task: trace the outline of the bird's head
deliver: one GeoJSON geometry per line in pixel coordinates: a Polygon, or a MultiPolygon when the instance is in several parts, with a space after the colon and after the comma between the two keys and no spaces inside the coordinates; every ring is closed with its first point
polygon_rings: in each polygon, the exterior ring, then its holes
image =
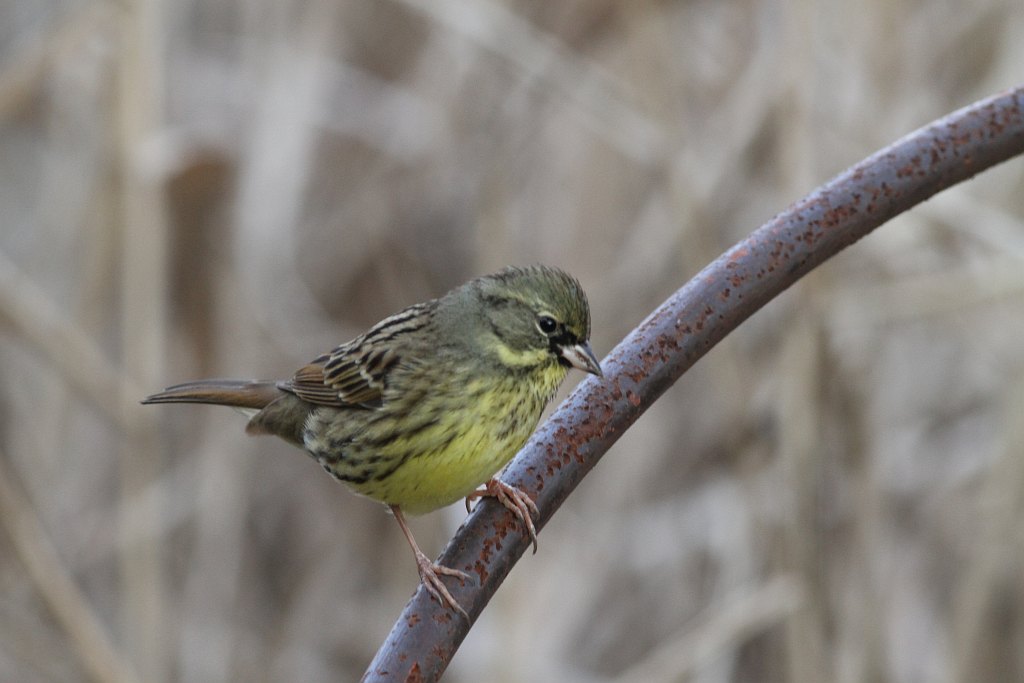
{"type": "Polygon", "coordinates": [[[554,362],[601,376],[601,368],[589,344],[590,328],[589,304],[580,284],[571,276],[556,268],[536,265],[527,267],[509,267],[497,273],[473,280],[465,286],[465,295],[472,298],[476,314],[479,336],[486,350],[503,365],[511,369],[529,369],[551,366],[554,362]]]}

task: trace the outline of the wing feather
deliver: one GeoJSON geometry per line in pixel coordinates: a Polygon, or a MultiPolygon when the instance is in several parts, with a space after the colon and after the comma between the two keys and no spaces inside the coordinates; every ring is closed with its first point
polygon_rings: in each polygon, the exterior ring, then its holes
{"type": "Polygon", "coordinates": [[[410,345],[405,342],[408,335],[427,326],[436,305],[436,300],[414,305],[379,322],[363,335],[337,347],[332,352],[322,355],[296,372],[292,379],[281,384],[281,388],[315,404],[334,407],[357,407],[373,408],[381,405],[389,374],[410,351],[410,345]]]}

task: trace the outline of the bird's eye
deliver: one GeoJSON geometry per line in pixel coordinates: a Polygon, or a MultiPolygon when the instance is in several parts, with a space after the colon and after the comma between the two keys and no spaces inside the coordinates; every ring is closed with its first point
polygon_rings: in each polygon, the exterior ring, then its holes
{"type": "Polygon", "coordinates": [[[555,332],[557,328],[557,323],[555,319],[547,315],[542,315],[538,317],[537,322],[538,327],[542,333],[549,335],[555,332]]]}

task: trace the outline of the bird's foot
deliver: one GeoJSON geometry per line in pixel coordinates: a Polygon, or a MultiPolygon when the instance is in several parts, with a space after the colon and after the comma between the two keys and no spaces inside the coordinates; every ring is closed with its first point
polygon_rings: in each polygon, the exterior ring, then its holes
{"type": "Polygon", "coordinates": [[[432,561],[422,552],[416,551],[416,558],[418,570],[421,582],[428,592],[442,604],[450,607],[461,614],[468,622],[470,619],[468,613],[460,606],[444,584],[440,575],[453,576],[464,582],[472,579],[468,573],[441,565],[432,561]]]}
{"type": "Polygon", "coordinates": [[[533,553],[537,552],[538,545],[536,529],[533,518],[539,515],[538,507],[529,496],[521,490],[492,477],[483,487],[469,494],[466,498],[467,513],[470,509],[470,501],[485,497],[493,497],[516,516],[525,526],[533,546],[533,553]]]}

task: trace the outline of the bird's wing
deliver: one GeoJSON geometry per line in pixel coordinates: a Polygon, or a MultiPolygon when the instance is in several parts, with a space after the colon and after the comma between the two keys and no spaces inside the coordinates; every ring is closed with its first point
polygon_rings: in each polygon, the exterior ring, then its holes
{"type": "Polygon", "coordinates": [[[321,356],[302,368],[287,382],[280,387],[311,403],[334,407],[356,407],[375,408],[381,405],[389,373],[415,348],[406,343],[406,336],[428,325],[433,311],[436,307],[436,300],[414,305],[379,322],[363,335],[321,356]]]}

